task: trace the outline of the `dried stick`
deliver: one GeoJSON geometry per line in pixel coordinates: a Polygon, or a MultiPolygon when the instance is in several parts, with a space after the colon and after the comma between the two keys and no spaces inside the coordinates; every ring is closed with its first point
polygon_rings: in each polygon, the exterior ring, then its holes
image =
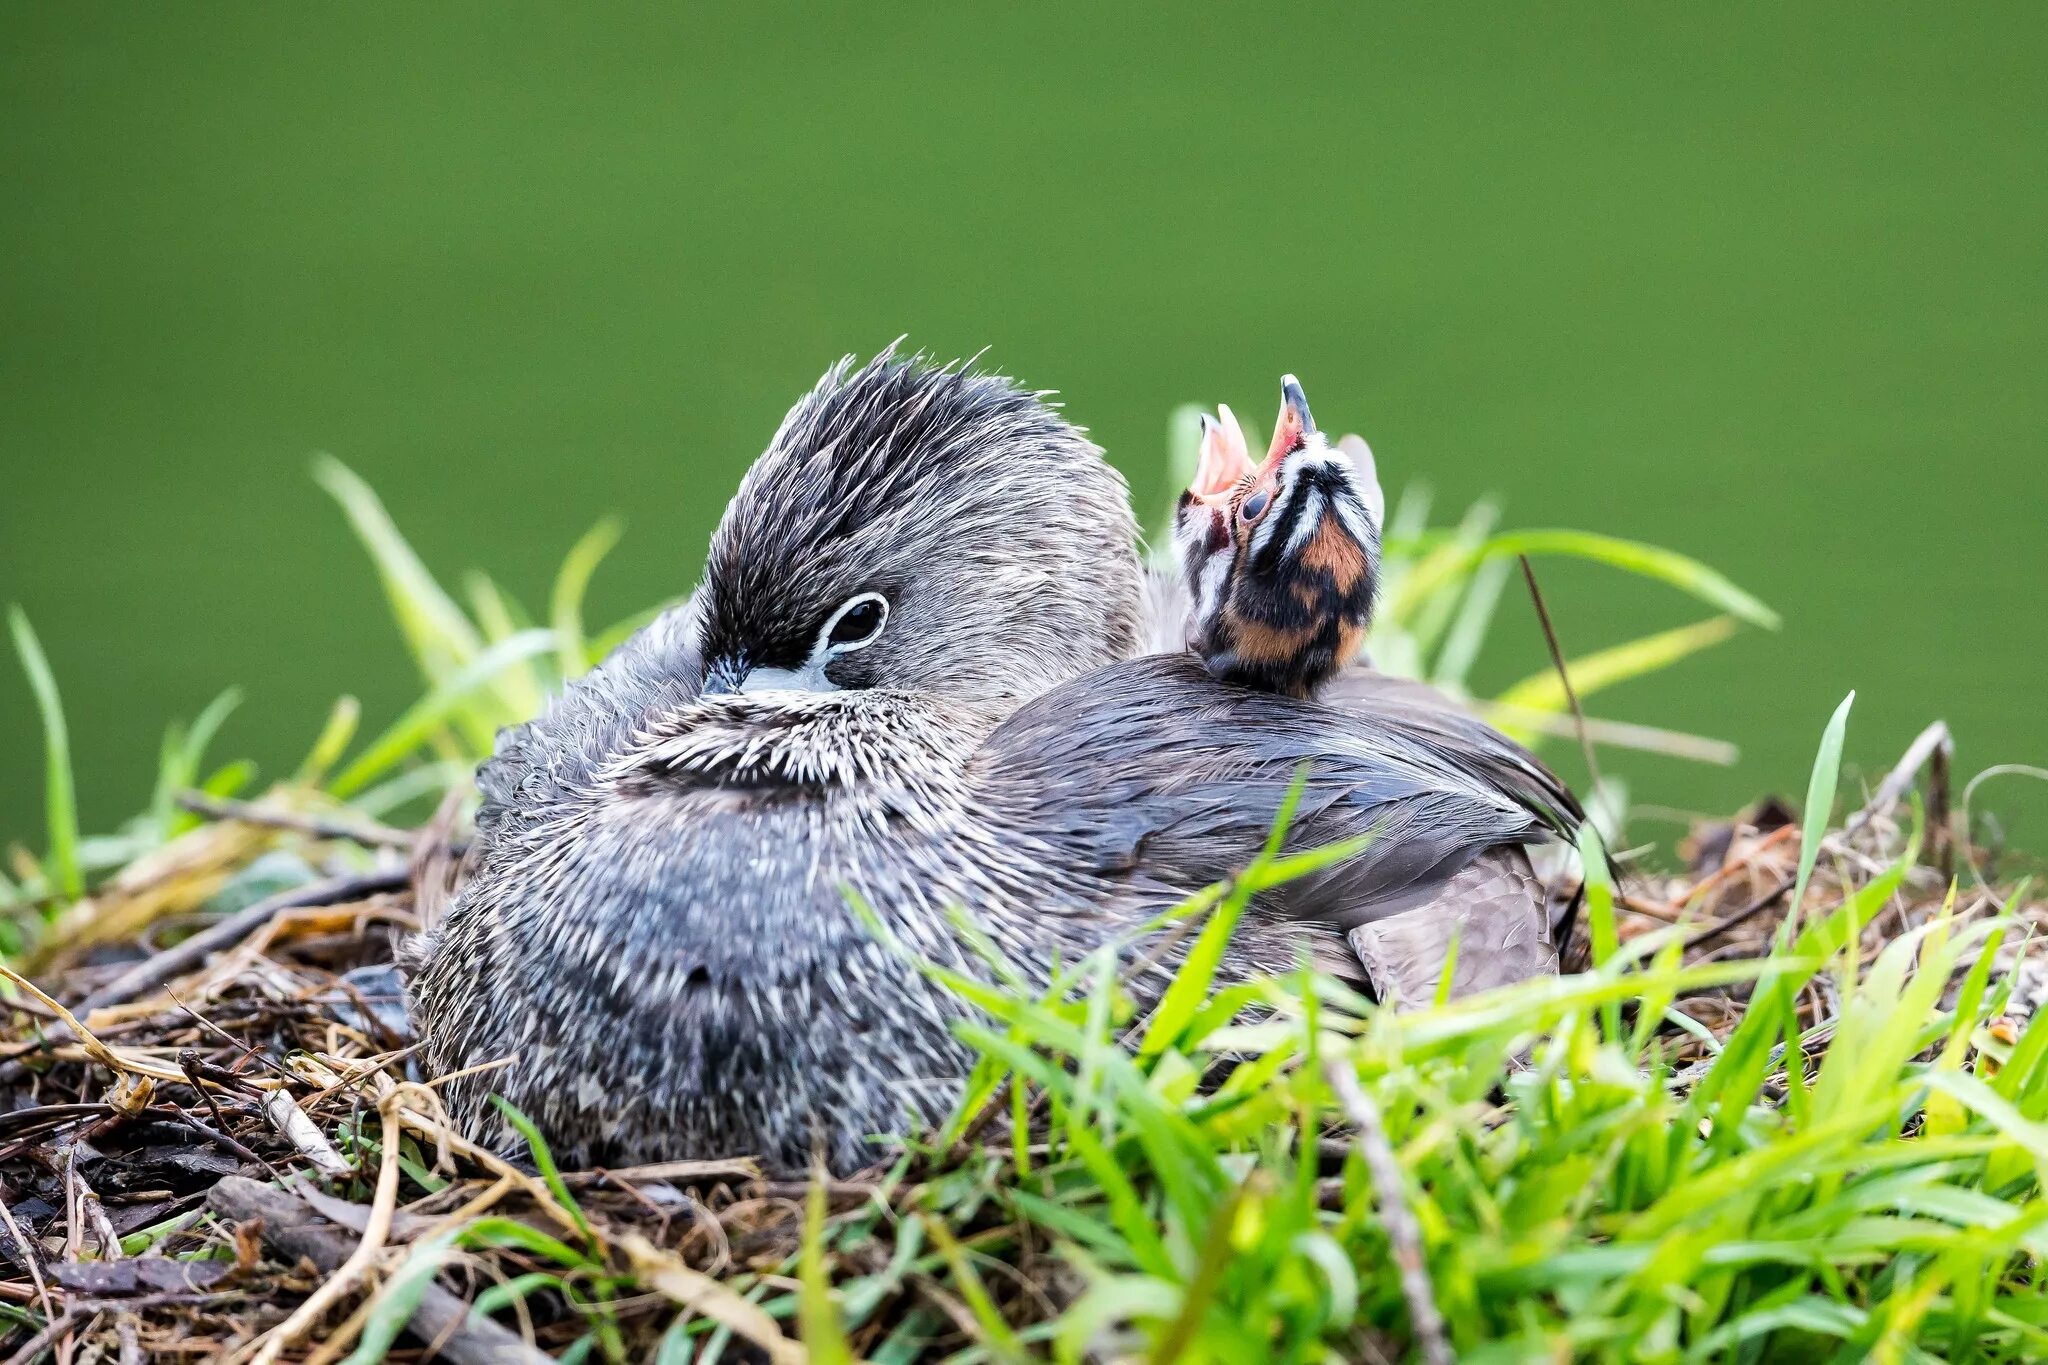
{"type": "MultiPolygon", "coordinates": [[[[322,1273],[333,1274],[347,1261],[354,1240],[289,1192],[240,1176],[225,1177],[207,1195],[209,1206],[221,1216],[241,1222],[262,1219],[262,1239],[287,1258],[308,1258],[322,1273]]],[[[473,1313],[468,1303],[436,1283],[427,1287],[407,1329],[422,1342],[440,1342],[439,1357],[459,1365],[551,1365],[552,1358],[523,1343],[517,1335],[483,1315],[473,1313]]]]}
{"type": "Polygon", "coordinates": [[[414,840],[414,833],[365,820],[323,816],[249,802],[215,797],[200,791],[185,791],[176,797],[178,807],[209,820],[225,821],[308,834],[319,838],[349,841],[370,848],[410,848],[414,840]]]}
{"type": "Polygon", "coordinates": [[[1785,878],[1737,912],[1694,933],[1686,939],[1684,947],[1689,952],[1736,928],[1769,909],[1791,892],[1795,879],[1785,878]]]}
{"type": "Polygon", "coordinates": [[[101,1260],[110,1261],[122,1259],[120,1242],[98,1196],[79,1169],[79,1145],[75,1142],[65,1142],[58,1149],[58,1165],[65,1185],[66,1203],[66,1260],[75,1262],[82,1259],[86,1231],[90,1228],[101,1247],[101,1260]]]}
{"type": "MultiPolygon", "coordinates": [[[[282,1351],[309,1331],[336,1302],[350,1292],[377,1256],[389,1234],[398,1191],[400,1126],[394,1115],[397,1102],[396,1092],[380,1106],[382,1121],[382,1156],[370,1219],[357,1247],[335,1272],[279,1326],[268,1333],[249,1360],[249,1365],[272,1365],[282,1351]]],[[[313,1124],[293,1105],[293,1112],[309,1130],[313,1124]]],[[[334,1152],[321,1135],[319,1144],[334,1152]]]]}
{"type": "Polygon", "coordinates": [[[0,1198],[0,1220],[12,1238],[34,1285],[46,1318],[54,1319],[55,1313],[50,1297],[47,1283],[42,1271],[36,1247],[31,1243],[14,1217],[4,1198],[0,1198]]]}
{"type": "Polygon", "coordinates": [[[1399,1167],[1387,1137],[1380,1112],[1345,1061],[1334,1057],[1325,1063],[1325,1074],[1346,1115],[1357,1129],[1357,1146],[1369,1170],[1389,1237],[1414,1335],[1428,1365],[1453,1365],[1455,1358],[1445,1334],[1444,1323],[1434,1297],[1423,1254],[1420,1227],[1406,1203],[1399,1167]]]}
{"type": "MultiPolygon", "coordinates": [[[[1569,704],[1588,771],[1589,781],[1596,790],[1601,786],[1601,777],[1586,718],[1576,691],[1570,679],[1562,648],[1528,556],[1524,554],[1517,557],[1552,659],[1553,665],[1569,704]]],[[[1616,811],[1617,826],[1624,820],[1625,812],[1616,811]]]]}
{"type": "MultiPolygon", "coordinates": [[[[135,1053],[124,1053],[109,1046],[92,1033],[71,1011],[31,980],[0,962],[0,975],[25,994],[38,1000],[55,1011],[64,1022],[59,1029],[53,1030],[45,1042],[31,1045],[23,1051],[34,1051],[51,1045],[75,1041],[88,1058],[122,1077],[128,1073],[157,1080],[180,1081],[185,1078],[182,1072],[135,1053]]],[[[21,1065],[18,1058],[0,1069],[0,1080],[12,1079],[11,1069],[21,1065]]]]}
{"type": "MultiPolygon", "coordinates": [[[[259,1154],[221,1129],[210,1126],[192,1115],[189,1111],[173,1106],[173,1112],[177,1113],[181,1123],[199,1137],[220,1147],[240,1159],[268,1169],[276,1176],[276,1168],[259,1154]]],[[[199,1087],[199,1092],[213,1109],[216,1120],[225,1126],[225,1121],[209,1091],[199,1087]]]]}
{"type": "MultiPolygon", "coordinates": [[[[135,999],[202,961],[213,952],[233,946],[287,909],[343,903],[377,893],[405,889],[410,879],[405,871],[389,871],[332,879],[270,897],[228,917],[172,947],[158,952],[99,990],[89,994],[76,1011],[80,1015],[135,999]]],[[[83,1042],[89,1051],[98,1046],[69,1010],[20,977],[7,973],[65,1021],[47,1032],[41,1041],[0,1066],[0,1083],[11,1082],[27,1074],[26,1056],[36,1051],[47,1051],[72,1042],[83,1042]]],[[[133,1063],[126,1068],[163,1080],[180,1080],[180,1075],[133,1063]]]]}
{"type": "Polygon", "coordinates": [[[118,1311],[126,1320],[137,1310],[173,1304],[189,1304],[214,1302],[228,1296],[210,1293],[200,1294],[174,1291],[112,1301],[72,1301],[61,1315],[51,1318],[44,1328],[8,1358],[4,1365],[28,1365],[39,1358],[52,1344],[81,1321],[108,1310],[118,1311]]]}
{"type": "Polygon", "coordinates": [[[377,893],[405,889],[410,879],[404,870],[395,870],[331,879],[269,897],[152,956],[85,999],[79,1010],[83,1013],[131,1001],[204,961],[208,955],[235,945],[287,909],[348,903],[377,893]]]}

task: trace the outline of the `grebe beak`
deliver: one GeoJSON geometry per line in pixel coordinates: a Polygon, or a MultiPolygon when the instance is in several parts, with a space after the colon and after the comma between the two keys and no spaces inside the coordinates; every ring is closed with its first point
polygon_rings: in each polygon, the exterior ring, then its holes
{"type": "Polygon", "coordinates": [[[1242,481],[1256,472],[1249,458],[1246,437],[1228,405],[1219,405],[1217,415],[1201,414],[1202,436],[1199,464],[1189,491],[1198,500],[1213,504],[1226,500],[1242,481]]]}

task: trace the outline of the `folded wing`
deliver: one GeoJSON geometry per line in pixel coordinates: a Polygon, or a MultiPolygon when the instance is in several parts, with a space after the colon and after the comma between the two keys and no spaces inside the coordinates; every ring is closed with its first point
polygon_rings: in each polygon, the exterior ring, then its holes
{"type": "MultiPolygon", "coordinates": [[[[1199,660],[1184,654],[1148,657],[1099,670],[1033,701],[993,733],[970,764],[970,790],[1004,836],[1034,842],[1081,872],[1134,885],[1186,892],[1241,870],[1262,848],[1299,773],[1305,786],[1284,846],[1294,852],[1370,835],[1362,852],[1263,896],[1254,910],[1263,925],[1297,924],[1328,962],[1331,938],[1351,942],[1353,973],[1381,974],[1353,931],[1430,906],[1439,917],[1479,903],[1471,898],[1445,906],[1447,893],[1516,889],[1482,872],[1511,876],[1524,846],[1572,834],[1579,812],[1567,789],[1517,746],[1468,716],[1420,703],[1401,687],[1357,689],[1335,706],[1231,687],[1210,678],[1199,660]]],[[[1526,930],[1481,926],[1477,939],[1524,942],[1526,930]]],[[[1526,886],[1541,924],[1540,889],[1526,886]]],[[[1373,948],[1384,962],[1400,956],[1373,948]]]]}

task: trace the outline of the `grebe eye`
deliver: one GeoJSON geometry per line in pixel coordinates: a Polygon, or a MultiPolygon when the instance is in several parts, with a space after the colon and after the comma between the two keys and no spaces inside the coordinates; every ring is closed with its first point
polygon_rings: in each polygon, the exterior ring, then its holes
{"type": "Polygon", "coordinates": [[[1271,499],[1269,490],[1261,490],[1256,492],[1240,506],[1240,517],[1247,523],[1255,522],[1266,511],[1271,499]]]}
{"type": "Polygon", "coordinates": [[[879,634],[886,621],[888,610],[886,600],[878,594],[868,593],[852,599],[841,607],[829,626],[827,633],[827,646],[836,652],[859,647],[869,643],[879,634]]]}

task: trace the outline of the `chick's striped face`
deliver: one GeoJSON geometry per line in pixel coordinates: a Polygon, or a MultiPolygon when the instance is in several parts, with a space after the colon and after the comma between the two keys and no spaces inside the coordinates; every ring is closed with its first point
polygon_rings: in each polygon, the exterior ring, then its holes
{"type": "Polygon", "coordinates": [[[1175,547],[1194,607],[1188,622],[1188,643],[1199,650],[1199,640],[1213,629],[1212,615],[1220,607],[1240,539],[1233,526],[1257,476],[1242,430],[1228,405],[1219,405],[1217,417],[1202,415],[1203,433],[1197,472],[1189,488],[1182,493],[1176,512],[1175,547]]]}
{"type": "Polygon", "coordinates": [[[1377,577],[1381,501],[1369,450],[1353,437],[1337,449],[1316,429],[1298,385],[1287,378],[1281,412],[1265,462],[1254,467],[1243,451],[1243,437],[1227,410],[1205,429],[1204,457],[1195,482],[1182,499],[1176,532],[1193,604],[1189,620],[1189,643],[1219,676],[1266,689],[1304,696],[1362,653],[1377,577]]]}

